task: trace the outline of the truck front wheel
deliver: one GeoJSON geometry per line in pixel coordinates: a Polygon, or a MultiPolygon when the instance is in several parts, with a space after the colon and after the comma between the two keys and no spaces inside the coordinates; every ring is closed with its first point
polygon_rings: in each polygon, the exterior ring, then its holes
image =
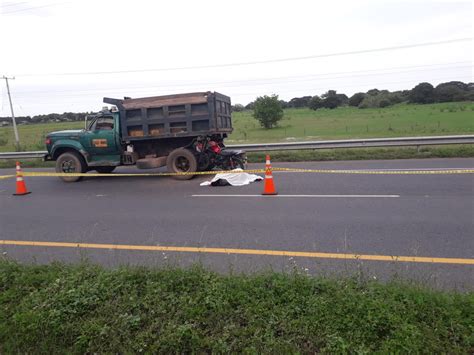
{"type": "MultiPolygon", "coordinates": [[[[58,157],[56,161],[56,173],[84,173],[86,169],[85,163],[82,157],[78,153],[72,152],[65,152],[58,157]]],[[[59,178],[66,182],[74,182],[78,181],[83,177],[79,176],[72,176],[70,177],[62,176],[59,178]]]]}
{"type": "MultiPolygon", "coordinates": [[[[169,155],[166,163],[168,171],[172,173],[192,173],[197,171],[197,160],[194,154],[190,150],[183,148],[179,148],[172,151],[169,155]]],[[[195,175],[189,174],[184,175],[177,175],[172,177],[179,180],[186,180],[190,179],[195,175]]]]}

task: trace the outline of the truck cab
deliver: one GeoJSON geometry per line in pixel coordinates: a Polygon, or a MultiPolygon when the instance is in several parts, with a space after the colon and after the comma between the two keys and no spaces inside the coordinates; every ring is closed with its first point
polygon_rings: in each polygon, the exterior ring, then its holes
{"type": "Polygon", "coordinates": [[[88,123],[86,120],[87,126],[80,140],[81,144],[86,148],[90,156],[88,163],[89,166],[112,165],[120,165],[121,145],[119,126],[120,128],[118,112],[103,111],[102,112],[92,117],[88,123]]]}
{"type": "MultiPolygon", "coordinates": [[[[47,155],[45,156],[45,160],[52,160],[56,161],[56,171],[62,173],[84,173],[91,170],[95,170],[101,173],[109,173],[113,171],[115,167],[121,165],[121,148],[119,130],[119,117],[117,113],[106,110],[87,118],[85,122],[87,128],[80,130],[68,130],[52,132],[47,135],[46,140],[47,155]]],[[[69,177],[62,177],[63,181],[71,182],[80,180],[80,176],[73,176],[69,177]]]]}

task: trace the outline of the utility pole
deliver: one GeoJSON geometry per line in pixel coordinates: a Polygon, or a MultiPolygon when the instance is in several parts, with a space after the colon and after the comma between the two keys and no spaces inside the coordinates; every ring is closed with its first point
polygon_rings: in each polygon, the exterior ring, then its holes
{"type": "Polygon", "coordinates": [[[10,78],[3,76],[3,79],[5,79],[9,100],[11,112],[12,119],[15,137],[15,145],[17,150],[19,150],[20,146],[19,137],[16,122],[14,114],[12,102],[11,97],[8,80],[12,80],[16,79],[14,77],[10,78]]]}

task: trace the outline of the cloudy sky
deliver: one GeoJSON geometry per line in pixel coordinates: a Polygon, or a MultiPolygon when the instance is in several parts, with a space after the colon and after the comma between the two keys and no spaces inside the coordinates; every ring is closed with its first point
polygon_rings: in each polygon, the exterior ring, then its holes
{"type": "MultiPolygon", "coordinates": [[[[139,97],[197,91],[217,91],[231,96],[233,103],[246,104],[259,95],[277,94],[285,100],[304,95],[320,95],[331,88],[348,95],[373,88],[394,90],[411,88],[420,82],[427,81],[433,84],[454,80],[473,82],[473,6],[471,1],[307,1],[245,0],[233,1],[201,0],[197,1],[45,0],[2,0],[0,18],[2,53],[0,57],[0,76],[16,77],[10,83],[16,116],[69,111],[96,111],[101,109],[103,96],[120,98],[124,96],[139,97]]],[[[0,117],[11,115],[3,79],[0,117]]]]}

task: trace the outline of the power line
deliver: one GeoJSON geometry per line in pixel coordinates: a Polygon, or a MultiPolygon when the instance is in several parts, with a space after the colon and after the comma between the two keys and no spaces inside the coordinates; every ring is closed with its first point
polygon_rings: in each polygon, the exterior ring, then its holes
{"type": "MultiPolygon", "coordinates": [[[[328,86],[320,87],[308,87],[300,89],[291,89],[283,90],[277,88],[273,90],[265,89],[253,92],[235,92],[232,96],[234,97],[239,96],[258,95],[262,95],[270,93],[289,93],[304,92],[311,96],[311,91],[313,92],[321,90],[329,90],[328,86]]],[[[386,85],[410,83],[414,83],[413,78],[401,81],[393,81],[369,83],[364,83],[364,87],[378,87],[382,85],[386,85]]],[[[74,100],[82,100],[86,98],[84,97],[98,95],[89,93],[90,94],[76,95],[63,95],[59,97],[62,99],[66,98],[74,100]]],[[[457,79],[451,75],[449,76],[444,76],[431,78],[432,81],[447,80],[453,80],[457,79]]],[[[33,106],[42,105],[48,105],[55,106],[63,104],[63,102],[57,104],[50,101],[46,103],[43,99],[41,102],[35,102],[33,106]]],[[[355,84],[347,84],[339,85],[338,89],[342,88],[361,87],[360,83],[355,84]]],[[[132,92],[137,93],[143,93],[143,95],[150,95],[148,90],[132,90],[127,92],[128,95],[132,92]]],[[[31,102],[23,101],[29,99],[25,97],[17,100],[23,102],[27,107],[31,102]]],[[[154,92],[152,95],[166,94],[166,90],[161,92],[154,92]]],[[[98,97],[96,98],[100,99],[102,98],[98,97]]]]}
{"type": "Polygon", "coordinates": [[[8,14],[14,13],[21,12],[38,9],[55,6],[67,3],[68,2],[62,2],[64,3],[59,3],[43,5],[43,6],[32,7],[20,9],[14,10],[12,11],[2,12],[3,15],[8,14]]]}
{"type": "Polygon", "coordinates": [[[143,86],[143,84],[124,87],[112,87],[97,89],[80,89],[58,90],[45,90],[21,91],[16,94],[33,94],[62,93],[73,92],[77,93],[84,92],[94,92],[106,90],[137,89],[143,88],[164,87],[198,86],[203,85],[237,84],[254,83],[262,82],[262,83],[301,78],[305,81],[316,79],[324,80],[333,79],[358,77],[369,76],[377,76],[416,72],[438,70],[472,68],[472,65],[452,65],[455,64],[464,64],[471,63],[469,60],[462,62],[458,62],[434,64],[394,67],[383,69],[357,70],[353,71],[338,72],[285,76],[267,78],[260,78],[244,80],[231,80],[207,82],[198,81],[190,82],[184,82],[170,85],[165,83],[158,86],[143,86]]]}
{"type": "Polygon", "coordinates": [[[87,75],[102,75],[115,74],[138,73],[185,70],[202,69],[231,67],[244,66],[260,64],[266,64],[305,60],[332,57],[363,54],[414,48],[447,44],[470,41],[474,38],[472,37],[440,41],[428,42],[404,45],[351,51],[329,53],[309,56],[282,58],[276,59],[241,62],[208,65],[192,66],[175,67],[148,69],[137,69],[114,71],[79,72],[52,73],[42,74],[19,74],[18,76],[28,77],[37,76],[64,76],[87,75]]]}
{"type": "MultiPolygon", "coordinates": [[[[351,74],[362,73],[373,73],[368,75],[385,75],[394,74],[413,71],[414,70],[406,70],[393,72],[383,72],[390,70],[407,69],[422,68],[421,70],[451,69],[458,68],[465,68],[470,67],[473,65],[463,66],[453,66],[446,68],[430,68],[433,67],[451,66],[450,65],[473,63],[470,61],[461,61],[459,62],[443,63],[437,64],[419,65],[409,66],[393,67],[382,69],[376,69],[352,71],[310,74],[291,76],[285,76],[269,78],[263,78],[244,80],[237,80],[213,82],[189,82],[181,84],[166,85],[164,84],[159,87],[198,85],[202,85],[209,84],[207,85],[219,84],[243,82],[253,82],[275,80],[286,79],[301,78],[320,77],[327,76],[328,78],[335,78],[331,75],[351,74]]],[[[52,93],[69,92],[77,92],[76,88],[71,90],[33,91],[23,91],[20,93],[39,93],[48,92],[52,93]]],[[[109,88],[112,90],[121,88],[109,88]]],[[[79,91],[92,91],[90,90],[79,90],[79,91]]],[[[137,88],[136,86],[132,86],[131,88],[137,88]]],[[[352,77],[352,75],[348,75],[347,77],[352,77]]],[[[142,88],[144,86],[139,86],[138,88],[142,88]]],[[[126,87],[130,88],[130,86],[126,87]]]]}
{"type": "Polygon", "coordinates": [[[4,8],[13,6],[17,6],[22,4],[26,4],[28,2],[19,2],[17,3],[13,3],[4,5],[3,3],[1,6],[1,8],[4,8]]]}

